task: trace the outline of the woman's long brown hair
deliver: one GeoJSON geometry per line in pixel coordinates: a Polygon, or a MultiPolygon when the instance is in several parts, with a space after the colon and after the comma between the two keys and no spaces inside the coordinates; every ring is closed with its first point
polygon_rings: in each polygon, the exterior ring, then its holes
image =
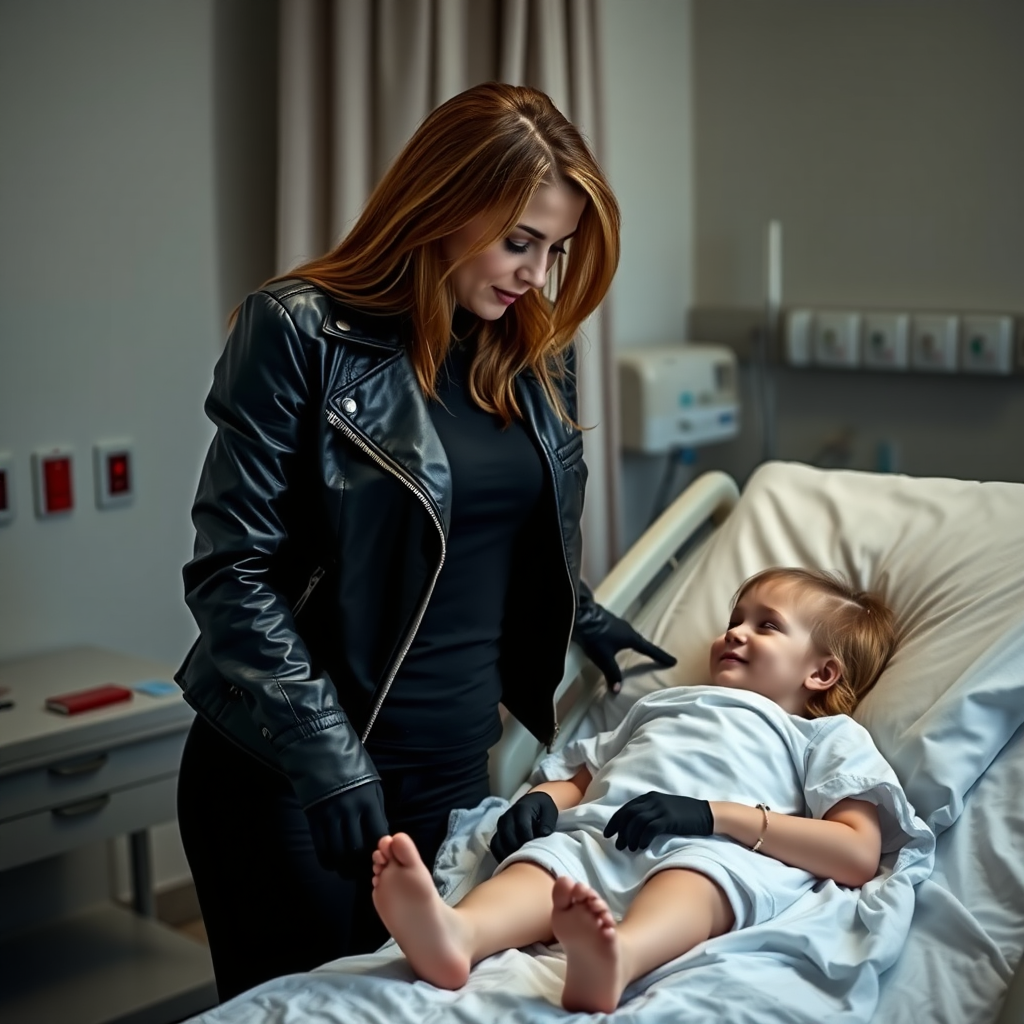
{"type": "Polygon", "coordinates": [[[303,278],[342,301],[369,312],[407,314],[413,322],[408,354],[424,394],[436,397],[435,378],[450,343],[455,302],[451,272],[511,232],[536,191],[542,184],[565,182],[588,198],[566,256],[559,256],[556,270],[557,293],[553,301],[537,290],[530,289],[497,321],[481,323],[477,355],[471,371],[470,390],[477,404],[508,422],[520,415],[513,388],[514,377],[528,367],[538,377],[558,415],[569,419],[555,385],[565,369],[564,354],[583,322],[597,307],[610,285],[619,258],[619,208],[609,185],[578,130],[559,112],[547,95],[534,89],[490,82],[471,88],[438,107],[423,122],[376,187],[354,227],[334,249],[282,276],[303,278]],[[484,212],[493,213],[492,229],[456,263],[442,259],[442,240],[484,212]]]}

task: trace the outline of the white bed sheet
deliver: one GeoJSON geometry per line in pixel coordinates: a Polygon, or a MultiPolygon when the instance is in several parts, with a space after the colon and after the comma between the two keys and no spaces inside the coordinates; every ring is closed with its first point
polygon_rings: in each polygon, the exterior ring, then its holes
{"type": "Polygon", "coordinates": [[[903,954],[891,971],[884,975],[875,1024],[992,1024],[1024,949],[1024,792],[1024,732],[1022,728],[970,792],[959,822],[939,837],[933,876],[918,887],[914,920],[903,954]]]}

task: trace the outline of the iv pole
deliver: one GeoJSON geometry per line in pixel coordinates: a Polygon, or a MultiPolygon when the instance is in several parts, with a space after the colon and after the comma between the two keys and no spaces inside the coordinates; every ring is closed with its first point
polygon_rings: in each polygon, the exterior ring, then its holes
{"type": "Polygon", "coordinates": [[[782,294],[782,222],[773,219],[766,225],[764,262],[765,272],[765,300],[763,325],[756,333],[756,366],[759,391],[762,433],[761,461],[768,461],[776,457],[774,392],[770,370],[770,357],[780,351],[780,321],[782,294]]]}

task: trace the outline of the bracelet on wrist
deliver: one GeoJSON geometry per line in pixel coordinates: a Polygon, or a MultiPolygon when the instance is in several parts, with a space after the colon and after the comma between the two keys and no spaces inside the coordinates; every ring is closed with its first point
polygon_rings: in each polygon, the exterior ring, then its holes
{"type": "Polygon", "coordinates": [[[755,843],[751,848],[751,852],[757,852],[762,848],[769,825],[769,819],[768,814],[770,807],[763,803],[759,803],[755,806],[763,813],[763,823],[761,832],[759,837],[755,843]]]}

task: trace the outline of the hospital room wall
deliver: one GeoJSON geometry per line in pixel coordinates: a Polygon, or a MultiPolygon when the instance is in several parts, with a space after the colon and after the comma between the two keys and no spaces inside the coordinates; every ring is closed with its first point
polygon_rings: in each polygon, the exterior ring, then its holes
{"type": "MultiPolygon", "coordinates": [[[[0,529],[0,659],[78,644],[105,646],[176,666],[196,630],[182,599],[181,568],[192,552],[189,510],[210,428],[202,407],[230,307],[272,268],[273,234],[260,229],[252,211],[265,210],[272,226],[275,165],[275,0],[90,0],[5,0],[0,7],[0,415],[0,449],[15,456],[16,519],[0,529]],[[29,452],[56,445],[74,447],[76,506],[72,514],[41,522],[32,512],[29,452]],[[92,497],[91,445],[98,440],[128,437],[134,444],[137,495],[129,507],[99,512],[92,497]]],[[[106,897],[111,886],[126,890],[125,842],[119,840],[111,863],[105,844],[0,875],[5,927],[42,920],[106,897]]],[[[189,878],[175,825],[154,829],[154,874],[159,887],[189,878]]]]}
{"type": "MultiPolygon", "coordinates": [[[[700,306],[756,307],[763,298],[763,225],[772,217],[783,221],[786,305],[1024,313],[1024,133],[1020,129],[1024,74],[1019,45],[1024,36],[1024,5],[1014,0],[909,0],[828,4],[813,0],[774,0],[769,4],[693,0],[694,303],[700,306]]],[[[1024,481],[1024,380],[804,371],[782,367],[776,371],[777,457],[808,460],[836,433],[851,431],[850,466],[876,469],[880,444],[891,443],[897,470],[915,474],[1024,481]]],[[[706,450],[701,460],[745,477],[761,455],[756,406],[747,393],[747,425],[739,442],[706,450]]]]}
{"type": "MultiPolygon", "coordinates": [[[[693,220],[691,26],[691,0],[599,0],[603,35],[601,53],[605,115],[601,157],[622,211],[622,252],[620,265],[606,304],[612,344],[615,352],[638,346],[684,340],[687,309],[692,302],[693,262],[692,227],[693,220]]],[[[618,540],[620,552],[645,529],[664,468],[664,458],[623,452],[620,462],[621,477],[618,540]]],[[[684,473],[676,474],[681,487],[684,473]]]]}

